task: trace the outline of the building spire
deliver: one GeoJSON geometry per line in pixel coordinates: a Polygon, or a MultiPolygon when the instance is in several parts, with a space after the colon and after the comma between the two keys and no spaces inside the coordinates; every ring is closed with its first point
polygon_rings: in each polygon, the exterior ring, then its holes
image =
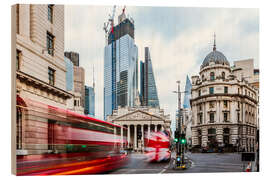
{"type": "Polygon", "coordinates": [[[214,32],[214,40],[213,51],[217,50],[216,49],[216,34],[214,32]]]}

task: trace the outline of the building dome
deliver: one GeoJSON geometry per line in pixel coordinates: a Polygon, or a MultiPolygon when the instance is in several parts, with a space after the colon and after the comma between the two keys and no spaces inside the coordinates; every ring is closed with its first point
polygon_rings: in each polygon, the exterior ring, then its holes
{"type": "Polygon", "coordinates": [[[230,66],[229,62],[225,56],[220,52],[216,50],[216,44],[214,39],[214,44],[213,51],[208,54],[205,58],[201,66],[201,69],[209,65],[211,63],[209,62],[214,62],[216,64],[221,64],[230,66]]]}
{"type": "Polygon", "coordinates": [[[209,65],[210,62],[214,62],[216,64],[230,65],[227,59],[223,54],[224,53],[222,53],[218,51],[214,50],[206,56],[201,66],[201,68],[203,68],[209,65]]]}

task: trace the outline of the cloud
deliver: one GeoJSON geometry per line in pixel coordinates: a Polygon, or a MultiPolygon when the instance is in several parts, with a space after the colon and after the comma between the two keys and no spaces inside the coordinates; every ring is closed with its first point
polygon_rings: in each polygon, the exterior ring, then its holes
{"type": "MultiPolygon", "coordinates": [[[[165,109],[165,112],[171,114],[171,118],[174,119],[177,106],[177,95],[172,93],[177,87],[176,81],[181,80],[181,89],[184,90],[186,75],[197,75],[201,64],[206,55],[212,51],[213,43],[213,34],[216,33],[217,37],[217,50],[221,51],[225,55],[232,65],[233,61],[248,58],[254,58],[256,67],[259,66],[259,9],[192,8],[154,7],[128,7],[126,9],[126,13],[133,17],[135,21],[135,42],[138,47],[139,53],[139,60],[144,60],[144,47],[148,46],[150,50],[156,83],[161,107],[165,109]]],[[[103,65],[104,57],[105,37],[103,29],[103,24],[108,18],[112,11],[112,7],[108,6],[65,6],[65,49],[79,52],[81,64],[85,69],[86,75],[86,84],[92,85],[92,66],[95,65],[96,93],[96,113],[99,118],[103,118],[103,65]]],[[[115,23],[118,17],[122,10],[122,7],[116,7],[115,23]]]]}

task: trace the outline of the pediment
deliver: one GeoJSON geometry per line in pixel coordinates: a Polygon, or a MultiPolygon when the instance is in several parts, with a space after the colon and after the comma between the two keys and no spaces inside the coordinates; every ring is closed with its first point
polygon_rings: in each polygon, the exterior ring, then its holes
{"type": "Polygon", "coordinates": [[[132,121],[141,120],[147,120],[151,119],[153,121],[157,120],[161,121],[159,120],[165,120],[162,117],[155,115],[150,114],[150,113],[139,110],[136,110],[136,111],[123,115],[114,119],[113,121],[118,120],[116,121],[122,120],[126,121],[128,120],[132,121]]]}

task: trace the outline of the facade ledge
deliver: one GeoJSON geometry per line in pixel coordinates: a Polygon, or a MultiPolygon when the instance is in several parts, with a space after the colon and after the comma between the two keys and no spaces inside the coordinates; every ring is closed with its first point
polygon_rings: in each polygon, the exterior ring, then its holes
{"type": "Polygon", "coordinates": [[[32,76],[20,71],[16,71],[17,80],[18,78],[21,81],[25,81],[27,83],[32,84],[37,88],[43,91],[47,91],[53,94],[55,94],[64,98],[64,99],[68,99],[73,97],[73,94],[70,93],[57,87],[55,87],[51,85],[46,82],[40,80],[32,76]]]}

